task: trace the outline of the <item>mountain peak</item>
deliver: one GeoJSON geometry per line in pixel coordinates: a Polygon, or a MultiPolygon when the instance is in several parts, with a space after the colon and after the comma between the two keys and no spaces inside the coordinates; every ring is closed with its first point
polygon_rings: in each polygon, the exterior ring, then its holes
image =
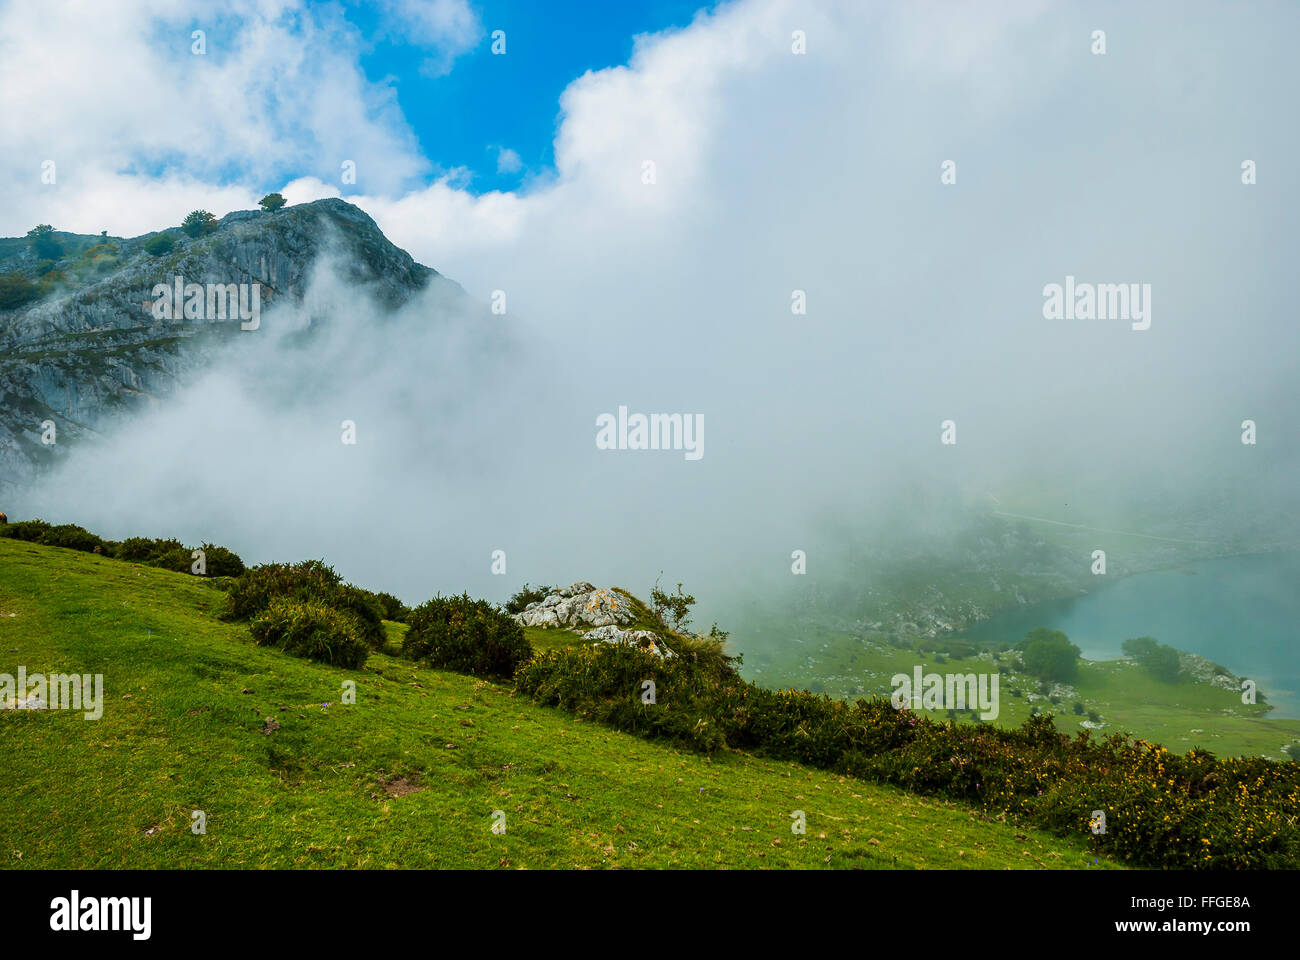
{"type": "Polygon", "coordinates": [[[344,199],[328,198],[270,211],[238,210],[210,222],[194,237],[177,225],[128,239],[52,231],[42,243],[25,237],[0,239],[0,486],[30,482],[39,466],[58,458],[62,442],[96,434],[108,417],[167,397],[205,365],[209,347],[240,331],[240,317],[221,295],[221,311],[170,310],[171,288],[176,282],[228,289],[256,286],[261,310],[284,301],[302,302],[316,265],[324,260],[340,279],[355,285],[382,309],[394,310],[431,285],[445,286],[454,300],[464,296],[462,289],[390,242],[369,215],[344,199]],[[42,440],[46,420],[57,424],[58,444],[42,440]],[[167,286],[168,311],[156,310],[157,291],[167,286]]]}

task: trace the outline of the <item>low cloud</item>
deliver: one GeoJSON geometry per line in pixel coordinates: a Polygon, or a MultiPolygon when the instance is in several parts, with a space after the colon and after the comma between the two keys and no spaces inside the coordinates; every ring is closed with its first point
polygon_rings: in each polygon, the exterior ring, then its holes
{"type": "MultiPolygon", "coordinates": [[[[322,272],[311,294],[330,318],[312,345],[250,341],[158,414],[127,427],[40,494],[45,509],[115,535],[155,532],[220,540],[258,560],[324,556],[352,579],[415,599],[462,589],[500,599],[521,582],[591,580],[645,592],[661,569],[713,606],[789,575],[790,552],[843,558],[847,541],[933,544],[991,503],[1061,505],[1122,517],[1205,510],[1220,533],[1248,514],[1295,517],[1295,493],[1278,481],[1297,461],[1289,424],[1300,410],[1291,361],[1298,346],[1288,280],[1297,186],[1284,170],[1300,145],[1288,98],[1297,74],[1287,45],[1300,13],[1277,7],[1265,21],[1214,8],[1193,19],[1162,3],[1108,12],[1109,53],[1089,52],[1095,17],[1086,6],[980,7],[978,32],[960,29],[967,7],[739,2],[671,33],[642,38],[630,64],[577,78],[563,96],[554,175],[518,191],[471,195],[448,178],[397,194],[352,196],[401,247],[467,287],[475,309],[421,300],[384,322],[322,272]],[[596,417],[619,408],[703,417],[707,452],[695,462],[674,451],[598,450],[596,417]],[[1150,283],[1150,329],[1117,320],[1044,318],[1042,289],[1069,276],[1094,284],[1150,283]],[[1244,186],[1239,164],[1252,157],[1268,175],[1244,186]],[[1260,423],[1259,445],[1240,444],[1240,423],[1260,423]],[[494,549],[507,551],[507,577],[489,574],[494,549]],[[342,420],[357,422],[356,447],[339,443],[342,420]],[[791,52],[792,31],[806,32],[807,54],[791,52]],[[958,442],[940,442],[948,419],[958,442]]],[[[338,192],[309,172],[283,190],[293,202],[338,192]]],[[[269,329],[293,328],[294,315],[269,313],[269,329]]]]}

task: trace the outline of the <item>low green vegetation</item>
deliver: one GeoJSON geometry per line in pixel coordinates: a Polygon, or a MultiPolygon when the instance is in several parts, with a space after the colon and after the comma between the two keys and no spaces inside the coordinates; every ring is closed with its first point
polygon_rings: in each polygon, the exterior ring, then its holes
{"type": "MultiPolygon", "coordinates": [[[[722,630],[701,638],[687,629],[695,599],[678,586],[672,595],[654,587],[650,607],[622,590],[636,627],[655,630],[671,651],[667,658],[629,644],[583,643],[567,630],[563,641],[535,652],[525,631],[503,609],[468,596],[434,598],[411,611],[404,627],[384,621],[385,606],[373,593],[347,584],[322,560],[292,564],[263,564],[219,583],[225,590],[222,619],[247,622],[254,642],[332,668],[361,671],[371,657],[386,657],[396,639],[402,657],[500,684],[546,707],[557,707],[587,721],[714,758],[742,753],[966,804],[989,819],[1049,830],[1088,852],[1146,866],[1185,868],[1285,868],[1300,865],[1300,833],[1293,812],[1300,807],[1300,764],[1256,758],[1220,758],[1201,748],[1181,754],[1119,731],[1094,741],[1090,731],[1063,735],[1044,705],[1056,707],[1077,694],[1067,681],[1083,681],[1077,650],[1060,631],[1034,630],[1013,650],[991,655],[1007,672],[1012,698],[1033,684],[1029,718],[1018,728],[958,720],[953,709],[944,723],[876,696],[851,703],[807,690],[771,690],[746,681],[738,673],[741,661],[726,654],[722,630]],[[1105,814],[1107,830],[1094,830],[1099,811],[1105,814]]],[[[9,536],[8,541],[62,543],[73,557],[99,549],[97,538],[80,527],[15,526],[32,536],[9,536]]],[[[1137,656],[1157,656],[1160,644],[1145,637],[1129,645],[1137,656]]],[[[115,546],[132,554],[150,552],[151,542],[134,538],[115,546]]],[[[270,737],[282,724],[270,715],[261,733],[270,737]]]]}
{"type": "Polygon", "coordinates": [[[521,613],[532,603],[541,601],[556,588],[543,585],[532,587],[526,583],[509,600],[505,606],[506,612],[512,614],[521,613]]]}
{"type": "Polygon", "coordinates": [[[1000,713],[992,723],[1005,727],[1020,727],[1033,713],[1053,709],[1057,726],[1066,732],[1078,732],[1083,720],[1102,726],[1100,732],[1122,731],[1181,750],[1203,748],[1221,756],[1261,756],[1279,760],[1288,758],[1287,744],[1300,741],[1300,720],[1274,717],[1261,696],[1256,704],[1243,703],[1241,693],[1182,674],[1173,684],[1160,681],[1132,660],[1079,661],[1077,678],[1070,684],[1075,694],[1054,706],[1039,690],[1040,679],[1024,670],[1015,650],[981,651],[969,646],[963,656],[943,656],[936,648],[951,649],[954,642],[945,637],[904,643],[876,632],[855,633],[774,620],[770,628],[791,638],[784,645],[766,644],[746,651],[743,676],[765,686],[803,686],[814,690],[819,683],[830,696],[842,698],[891,694],[893,675],[913,673],[914,667],[946,673],[984,673],[994,670],[1000,675],[1000,713]],[[1084,705],[1084,714],[1074,715],[1070,705],[1077,700],[1084,705]]]}
{"type": "Polygon", "coordinates": [[[521,627],[507,614],[483,600],[473,600],[466,593],[458,597],[435,597],[412,611],[402,649],[403,655],[437,668],[449,669],[484,677],[492,677],[508,680],[513,676],[517,667],[531,659],[532,649],[521,627]]]}
{"type": "Polygon", "coordinates": [[[189,237],[196,238],[204,234],[209,233],[216,229],[217,221],[214,215],[208,211],[200,209],[189,212],[182,222],[181,228],[189,237]]]}
{"type": "Polygon", "coordinates": [[[259,565],[248,570],[228,585],[227,604],[223,617],[232,621],[251,621],[255,623],[278,600],[291,601],[297,606],[283,607],[268,620],[263,617],[261,629],[271,636],[284,636],[284,625],[294,618],[312,625],[312,644],[296,642],[281,646],[292,651],[310,650],[337,649],[339,658],[326,661],[358,666],[365,661],[365,649],[383,649],[388,637],[384,624],[384,604],[368,591],[345,582],[332,567],[318,559],[293,564],[275,563],[259,565]],[[360,638],[364,645],[359,661],[354,657],[353,636],[360,638]],[[329,626],[348,627],[326,637],[329,626]],[[321,617],[321,609],[331,610],[334,616],[321,617]]]}
{"type": "Polygon", "coordinates": [[[76,524],[52,525],[40,519],[0,525],[0,537],[98,554],[127,561],[210,577],[231,577],[241,575],[245,569],[242,558],[227,548],[206,542],[195,548],[186,547],[179,540],[131,537],[119,542],[102,538],[76,524]]]}
{"type": "Polygon", "coordinates": [[[164,256],[174,248],[175,241],[170,233],[164,231],[149,238],[143,245],[144,251],[154,257],[164,256]]]}
{"type": "Polygon", "coordinates": [[[61,260],[65,253],[62,247],[54,237],[53,227],[47,224],[40,224],[28,231],[27,236],[33,251],[39,259],[55,261],[61,260]]]}
{"type": "MultiPolygon", "coordinates": [[[[102,720],[88,721],[69,711],[0,711],[0,754],[6,758],[4,791],[0,791],[0,857],[8,869],[299,868],[807,868],[811,869],[1112,868],[1115,861],[1077,834],[1060,837],[957,803],[732,749],[706,755],[633,736],[532,703],[505,684],[425,667],[375,650],[359,670],[329,666],[254,643],[245,624],[221,620],[227,600],[215,581],[19,540],[0,537],[0,673],[33,670],[103,673],[106,703],[102,720]],[[791,832],[796,810],[806,815],[806,832],[791,832]],[[356,683],[356,703],[342,703],[346,682],[356,683]],[[206,833],[194,833],[194,811],[204,812],[206,833]],[[505,833],[493,833],[494,810],[504,815],[505,833]]],[[[528,631],[559,647],[580,641],[566,631],[528,631]]],[[[389,650],[400,646],[406,625],[386,621],[389,650]]]]}
{"type": "Polygon", "coordinates": [[[1222,760],[1203,750],[1178,755],[1161,746],[1117,733],[1095,742],[1086,730],[1073,737],[1059,733],[1049,715],[1033,716],[1015,730],[984,724],[940,723],[876,697],[850,703],[805,691],[772,691],[743,681],[731,668],[686,655],[664,660],[625,645],[601,645],[543,652],[517,672],[517,687],[537,700],[642,736],[666,740],[710,754],[730,747],[969,802],[997,815],[1028,821],[1069,835],[1088,831],[1097,810],[1107,811],[1108,831],[1089,835],[1093,847],[1142,865],[1187,868],[1293,868],[1300,863],[1300,832],[1293,813],[1300,808],[1300,765],[1253,758],[1222,760]]]}
{"type": "Polygon", "coordinates": [[[0,309],[12,309],[37,299],[40,295],[40,286],[18,273],[14,273],[0,278],[0,309]]]}
{"type": "Polygon", "coordinates": [[[1127,639],[1122,646],[1125,655],[1146,668],[1153,677],[1167,683],[1175,682],[1180,671],[1180,658],[1176,649],[1158,643],[1153,637],[1127,639]]]}
{"type": "Polygon", "coordinates": [[[1030,632],[1015,648],[1020,650],[1022,663],[1028,672],[1048,682],[1069,682],[1077,677],[1080,651],[1062,631],[1039,627],[1030,632]]]}
{"type": "Polygon", "coordinates": [[[251,620],[250,631],[258,644],[273,646],[294,655],[344,668],[357,669],[365,663],[370,650],[359,629],[356,619],[321,602],[277,596],[251,620]]]}

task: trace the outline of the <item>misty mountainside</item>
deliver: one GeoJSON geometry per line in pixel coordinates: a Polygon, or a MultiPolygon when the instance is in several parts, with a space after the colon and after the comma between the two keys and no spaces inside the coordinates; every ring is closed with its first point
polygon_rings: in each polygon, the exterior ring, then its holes
{"type": "Polygon", "coordinates": [[[194,238],[175,228],[128,239],[57,232],[49,234],[59,259],[41,255],[27,238],[0,239],[0,273],[8,291],[23,290],[31,300],[4,308],[19,296],[0,301],[0,491],[30,484],[41,470],[67,454],[69,441],[100,436],[113,420],[162,403],[208,364],[215,349],[237,337],[257,337],[257,330],[242,330],[234,299],[225,317],[184,317],[180,303],[170,319],[160,319],[150,307],[154,288],[180,276],[185,284],[258,284],[261,311],[288,302],[301,306],[314,269],[328,251],[333,269],[382,308],[396,309],[432,285],[443,286],[452,298],[464,298],[462,289],[391,243],[367,213],[340,199],[326,199],[274,211],[236,211],[210,224],[206,232],[194,238]],[[175,244],[159,256],[146,250],[146,244],[165,231],[175,244]],[[42,442],[46,420],[56,425],[56,443],[42,442]]]}

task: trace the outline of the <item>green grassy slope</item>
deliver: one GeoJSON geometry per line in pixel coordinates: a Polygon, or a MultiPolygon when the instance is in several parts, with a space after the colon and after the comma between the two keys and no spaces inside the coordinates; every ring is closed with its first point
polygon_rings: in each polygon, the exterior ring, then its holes
{"type": "MultiPolygon", "coordinates": [[[[562,868],[631,867],[1100,868],[1077,842],[995,821],[966,808],[789,764],[730,754],[708,759],[595,726],[513,696],[510,688],[376,654],[361,672],[330,668],[252,645],[246,626],[216,620],[224,595],[210,584],[182,574],[0,538],[0,671],[103,673],[106,705],[100,721],[61,711],[0,711],[0,749],[5,775],[0,797],[0,864],[7,868],[300,867],[397,867],[562,868]],[[192,810],[206,812],[207,835],[190,832],[192,810]],[[807,812],[807,834],[790,832],[793,810],[807,812]],[[346,680],[356,681],[356,705],[339,704],[346,680]],[[493,810],[505,811],[506,833],[491,832],[493,810]],[[267,717],[280,725],[266,734],[267,717]]],[[[547,642],[572,642],[557,632],[547,642]]]]}

